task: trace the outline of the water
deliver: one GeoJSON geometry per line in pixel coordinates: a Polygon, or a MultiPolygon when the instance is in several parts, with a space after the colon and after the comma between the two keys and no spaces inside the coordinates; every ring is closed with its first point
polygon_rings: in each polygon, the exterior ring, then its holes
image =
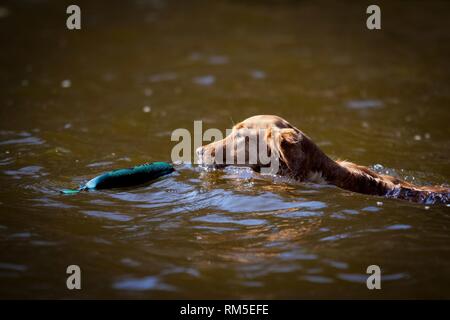
{"type": "Polygon", "coordinates": [[[356,194],[330,186],[294,183],[275,177],[263,177],[244,169],[231,168],[208,172],[191,165],[179,165],[176,173],[147,186],[130,189],[90,192],[67,197],[58,193],[58,189],[74,187],[101,172],[151,161],[168,161],[174,142],[169,141],[171,132],[178,127],[193,130],[193,120],[203,120],[205,128],[230,128],[232,123],[256,114],[278,114],[305,132],[330,156],[344,158],[422,184],[447,184],[450,171],[449,112],[450,95],[448,3],[424,3],[382,2],[382,32],[365,30],[365,5],[355,2],[345,4],[298,1],[204,1],[184,2],[139,0],[127,5],[93,1],[82,2],[82,31],[65,30],[65,6],[58,1],[7,1],[1,5],[0,27],[0,89],[0,297],[125,298],[450,298],[450,218],[447,206],[428,206],[356,194]],[[66,268],[73,263],[82,268],[82,291],[66,290],[66,268]],[[375,264],[382,268],[382,291],[367,290],[365,283],[367,266],[375,264]]]}

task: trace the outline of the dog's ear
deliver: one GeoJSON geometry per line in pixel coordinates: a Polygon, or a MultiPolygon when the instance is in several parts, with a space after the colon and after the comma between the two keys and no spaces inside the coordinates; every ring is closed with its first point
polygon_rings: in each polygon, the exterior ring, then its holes
{"type": "Polygon", "coordinates": [[[289,128],[277,129],[279,128],[270,128],[265,130],[265,139],[268,145],[272,147],[272,145],[278,149],[283,144],[294,144],[298,143],[301,139],[301,135],[295,129],[289,128]]]}
{"type": "Polygon", "coordinates": [[[295,129],[289,128],[284,128],[280,130],[279,129],[278,146],[279,150],[281,159],[292,172],[296,174],[299,170],[298,166],[300,165],[302,159],[301,154],[301,150],[300,146],[301,136],[295,129]]]}
{"type": "Polygon", "coordinates": [[[295,144],[301,141],[301,136],[295,129],[289,128],[284,128],[278,131],[280,131],[280,144],[295,144]]]}
{"type": "Polygon", "coordinates": [[[265,140],[270,150],[270,152],[278,157],[292,173],[296,174],[298,171],[298,167],[301,162],[301,151],[300,144],[302,137],[300,133],[296,130],[291,128],[285,128],[281,129],[277,128],[271,128],[266,130],[265,140]]]}

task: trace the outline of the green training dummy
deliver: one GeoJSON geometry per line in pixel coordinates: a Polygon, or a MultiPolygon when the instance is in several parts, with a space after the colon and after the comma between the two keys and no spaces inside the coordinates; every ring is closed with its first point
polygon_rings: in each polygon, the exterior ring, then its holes
{"type": "Polygon", "coordinates": [[[60,191],[64,194],[72,194],[87,190],[94,190],[115,188],[128,187],[140,185],[147,183],[161,176],[169,174],[175,170],[173,166],[166,162],[154,162],[137,166],[130,168],[114,170],[100,175],[92,179],[78,189],[65,189],[60,191]]]}

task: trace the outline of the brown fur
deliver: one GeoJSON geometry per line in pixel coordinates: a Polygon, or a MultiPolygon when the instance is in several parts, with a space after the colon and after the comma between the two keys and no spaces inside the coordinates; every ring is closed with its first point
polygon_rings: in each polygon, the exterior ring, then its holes
{"type": "MultiPolygon", "coordinates": [[[[222,150],[225,156],[226,145],[233,144],[235,149],[245,148],[246,159],[249,159],[248,143],[238,143],[242,135],[251,136],[258,136],[261,131],[265,132],[264,139],[270,152],[274,152],[279,155],[280,167],[278,174],[291,177],[300,181],[306,181],[309,175],[319,173],[328,182],[344,189],[364,194],[392,197],[423,203],[433,203],[437,202],[448,203],[449,199],[450,189],[442,186],[434,186],[420,187],[394,177],[377,173],[366,167],[345,161],[334,161],[322,152],[319,148],[309,137],[280,117],[269,115],[262,115],[249,118],[234,126],[232,133],[224,139],[199,148],[197,152],[201,161],[208,163],[218,162],[216,156],[217,150],[222,150]]],[[[258,171],[262,164],[256,163],[249,166],[258,171]]]]}

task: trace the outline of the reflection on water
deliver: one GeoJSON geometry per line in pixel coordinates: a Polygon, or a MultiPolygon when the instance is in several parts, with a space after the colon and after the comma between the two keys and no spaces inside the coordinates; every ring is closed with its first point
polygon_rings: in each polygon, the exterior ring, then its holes
{"type": "Polygon", "coordinates": [[[141,1],[104,6],[97,1],[81,2],[84,23],[81,32],[68,32],[61,23],[65,8],[57,2],[35,3],[8,1],[0,7],[0,59],[5,62],[0,72],[0,276],[2,297],[203,298],[333,298],[450,297],[449,215],[447,206],[427,206],[351,193],[332,186],[296,183],[284,178],[262,176],[244,168],[207,171],[191,165],[177,165],[177,171],[145,187],[80,193],[72,196],[60,195],[59,189],[78,186],[101,172],[151,161],[169,161],[171,148],[170,133],[177,128],[192,128],[193,121],[203,119],[205,126],[224,129],[249,116],[262,113],[279,114],[311,136],[325,152],[419,184],[447,184],[450,170],[448,131],[449,88],[447,3],[408,4],[390,1],[380,5],[396,15],[385,15],[382,32],[368,32],[361,23],[366,8],[360,3],[322,5],[299,1],[266,2],[242,1],[141,1]],[[83,271],[82,292],[65,290],[66,267],[77,263],[83,271]],[[378,264],[382,270],[382,292],[368,291],[365,285],[367,265],[378,264]],[[33,24],[39,16],[39,28],[33,24]]]}
{"type": "Polygon", "coordinates": [[[378,108],[383,106],[383,102],[378,100],[349,100],[351,101],[347,101],[346,106],[351,109],[361,109],[378,108]]]}

